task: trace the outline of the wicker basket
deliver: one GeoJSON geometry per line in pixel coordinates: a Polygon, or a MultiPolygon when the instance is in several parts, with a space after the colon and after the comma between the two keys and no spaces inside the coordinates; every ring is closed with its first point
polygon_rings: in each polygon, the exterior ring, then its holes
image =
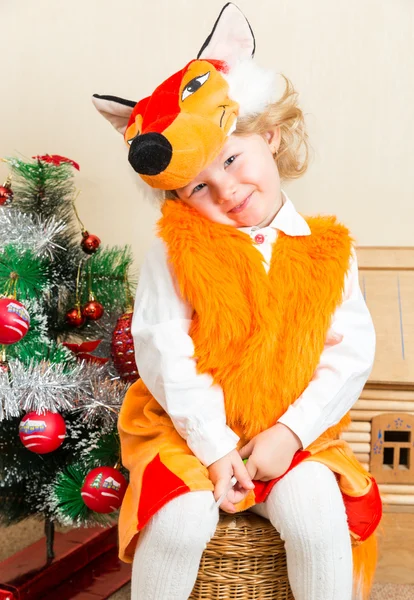
{"type": "Polygon", "coordinates": [[[248,512],[235,515],[230,515],[222,512],[216,532],[203,553],[197,579],[189,600],[294,600],[288,581],[286,559],[284,544],[278,533],[267,520],[248,512]]]}

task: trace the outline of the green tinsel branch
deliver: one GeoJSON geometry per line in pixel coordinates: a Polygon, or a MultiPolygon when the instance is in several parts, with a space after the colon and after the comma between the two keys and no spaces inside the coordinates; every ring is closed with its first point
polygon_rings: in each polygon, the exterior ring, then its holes
{"type": "Polygon", "coordinates": [[[71,200],[74,194],[73,177],[73,167],[68,163],[63,163],[56,165],[35,159],[25,161],[12,157],[6,159],[13,175],[14,205],[19,208],[22,212],[35,213],[47,218],[53,216],[66,222],[71,220],[72,211],[71,200]]]}
{"type": "Polygon", "coordinates": [[[91,273],[92,288],[99,300],[109,312],[123,309],[127,304],[132,282],[128,278],[128,271],[131,266],[133,260],[131,247],[127,246],[121,248],[116,246],[112,248],[103,248],[93,255],[85,265],[83,296],[86,302],[89,288],[89,273],[91,273]]]}
{"type": "Polygon", "coordinates": [[[57,285],[63,281],[71,282],[73,265],[78,263],[83,254],[80,244],[81,236],[73,208],[73,201],[75,194],[73,168],[69,163],[63,163],[56,165],[35,159],[25,161],[15,158],[6,158],[13,175],[13,182],[12,186],[14,192],[13,207],[24,213],[35,214],[41,219],[45,220],[53,218],[64,223],[66,227],[53,239],[57,245],[54,255],[54,267],[52,273],[52,282],[57,285]]]}
{"type": "MultiPolygon", "coordinates": [[[[88,441],[88,447],[83,450],[81,454],[82,461],[91,469],[100,466],[114,466],[120,464],[121,455],[120,440],[116,431],[112,431],[100,437],[98,432],[94,435],[92,435],[88,441]]],[[[122,473],[126,476],[126,471],[122,469],[122,473]]]]}
{"type": "Polygon", "coordinates": [[[24,300],[30,298],[38,298],[43,290],[48,286],[50,279],[50,273],[49,266],[46,260],[35,256],[29,249],[21,253],[15,246],[7,245],[0,253],[0,293],[6,293],[8,289],[12,292],[16,289],[18,300],[24,303],[24,300]],[[17,275],[15,288],[9,288],[12,272],[17,275]]]}

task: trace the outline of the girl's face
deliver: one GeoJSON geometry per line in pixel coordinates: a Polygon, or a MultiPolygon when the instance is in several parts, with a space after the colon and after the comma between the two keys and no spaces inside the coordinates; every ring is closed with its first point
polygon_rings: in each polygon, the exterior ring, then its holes
{"type": "Polygon", "coordinates": [[[280,131],[277,127],[274,131],[268,132],[264,138],[257,134],[242,136],[230,135],[217,158],[190,183],[176,191],[179,198],[211,221],[236,227],[255,226],[266,226],[272,221],[282,204],[279,173],[272,154],[277,151],[280,141],[280,131]]]}

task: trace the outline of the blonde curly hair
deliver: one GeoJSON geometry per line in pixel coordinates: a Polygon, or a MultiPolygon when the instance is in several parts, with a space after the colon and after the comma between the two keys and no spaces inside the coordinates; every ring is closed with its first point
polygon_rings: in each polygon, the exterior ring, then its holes
{"type": "Polygon", "coordinates": [[[282,97],[274,103],[268,105],[262,113],[239,118],[236,126],[235,135],[246,135],[255,133],[264,136],[266,132],[277,126],[281,128],[281,139],[278,151],[274,156],[281,180],[295,179],[304,174],[307,169],[309,161],[309,148],[308,137],[305,126],[304,115],[296,100],[298,95],[290,81],[282,75],[286,85],[282,97]]]}

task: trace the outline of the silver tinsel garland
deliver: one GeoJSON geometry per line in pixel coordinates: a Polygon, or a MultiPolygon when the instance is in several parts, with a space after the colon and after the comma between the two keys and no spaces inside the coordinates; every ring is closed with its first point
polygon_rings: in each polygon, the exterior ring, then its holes
{"type": "Polygon", "coordinates": [[[115,427],[118,416],[126,391],[129,386],[118,378],[103,378],[101,373],[98,369],[94,372],[90,370],[89,383],[87,391],[79,396],[75,410],[81,414],[82,420],[92,425],[98,422],[103,429],[111,429],[115,427]]]}
{"type": "Polygon", "coordinates": [[[79,412],[81,420],[92,425],[98,422],[103,429],[114,429],[121,405],[129,385],[117,378],[111,377],[107,366],[98,365],[84,361],[71,367],[66,364],[58,363],[50,363],[46,361],[37,362],[33,360],[27,365],[16,359],[12,359],[7,363],[8,368],[0,368],[0,421],[18,416],[24,412],[34,411],[41,412],[47,411],[60,412],[68,411],[79,412]]]}
{"type": "Polygon", "coordinates": [[[43,412],[47,410],[52,412],[70,410],[74,407],[75,399],[87,389],[88,383],[83,363],[70,368],[65,364],[57,364],[44,361],[39,362],[31,361],[27,366],[15,358],[8,362],[9,373],[2,371],[0,394],[1,392],[2,418],[8,418],[7,414],[16,416],[24,411],[32,411],[43,412]],[[16,415],[16,402],[19,409],[16,415]]]}
{"type": "Polygon", "coordinates": [[[30,216],[17,210],[12,207],[0,207],[0,248],[9,245],[16,245],[24,249],[30,249],[37,257],[47,257],[53,260],[54,256],[54,250],[63,247],[53,242],[54,238],[65,230],[66,225],[63,221],[59,221],[52,217],[43,221],[39,215],[30,216]]]}
{"type": "Polygon", "coordinates": [[[12,386],[11,379],[7,370],[0,364],[0,422],[5,419],[8,419],[19,416],[20,412],[20,406],[14,389],[12,386]]]}

